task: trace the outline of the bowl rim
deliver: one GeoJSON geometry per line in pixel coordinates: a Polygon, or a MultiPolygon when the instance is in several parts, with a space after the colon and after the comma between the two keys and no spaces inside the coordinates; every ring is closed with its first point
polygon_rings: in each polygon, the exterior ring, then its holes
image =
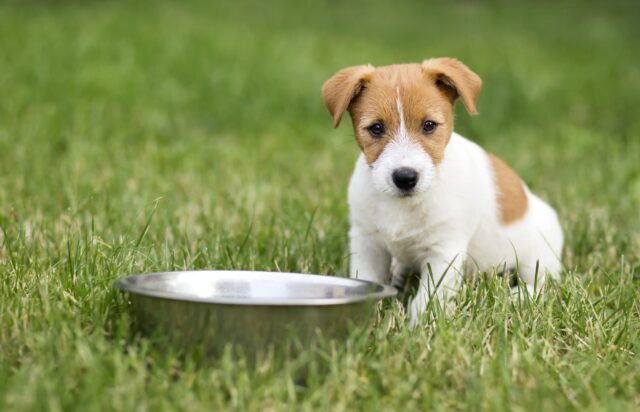
{"type": "Polygon", "coordinates": [[[178,271],[155,272],[143,273],[123,277],[113,281],[113,286],[121,290],[132,294],[175,301],[247,306],[329,306],[380,300],[397,296],[397,290],[392,286],[364,280],[344,277],[290,272],[279,272],[251,270],[182,270],[178,271]],[[326,279],[339,280],[348,283],[375,285],[381,289],[377,291],[359,296],[333,298],[284,298],[280,297],[266,298],[210,297],[201,297],[183,293],[174,293],[150,289],[138,286],[135,281],[144,278],[166,275],[188,274],[186,273],[208,273],[212,275],[220,274],[237,273],[292,275],[297,276],[312,277],[318,280],[326,279]]]}

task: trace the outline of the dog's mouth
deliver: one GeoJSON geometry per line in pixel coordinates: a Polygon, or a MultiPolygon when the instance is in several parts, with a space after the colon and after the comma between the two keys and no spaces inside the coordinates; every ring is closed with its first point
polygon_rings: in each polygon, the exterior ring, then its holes
{"type": "Polygon", "coordinates": [[[398,197],[405,198],[411,197],[415,195],[415,190],[413,189],[406,190],[398,189],[397,192],[398,197]]]}

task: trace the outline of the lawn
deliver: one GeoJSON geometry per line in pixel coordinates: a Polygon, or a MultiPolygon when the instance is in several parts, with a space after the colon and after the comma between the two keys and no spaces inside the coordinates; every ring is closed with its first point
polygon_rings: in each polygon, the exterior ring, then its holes
{"type": "Polygon", "coordinates": [[[640,5],[623,0],[600,2],[475,2],[349,2],[321,1],[211,2],[7,1],[0,6],[0,410],[431,410],[631,410],[640,408],[640,87],[640,5]],[[302,382],[269,363],[256,371],[226,356],[207,365],[129,334],[124,299],[112,289],[112,280],[129,273],[202,268],[292,271],[346,276],[348,267],[346,187],[358,152],[348,120],[334,130],[319,93],[322,82],[345,65],[411,62],[442,55],[458,57],[485,80],[477,117],[471,118],[458,106],[456,130],[510,162],[532,189],[557,208],[566,234],[562,281],[550,286],[543,300],[520,303],[510,299],[503,281],[486,277],[462,290],[456,312],[412,331],[403,321],[402,304],[391,302],[369,334],[326,349],[323,360],[330,366],[302,382]]]}

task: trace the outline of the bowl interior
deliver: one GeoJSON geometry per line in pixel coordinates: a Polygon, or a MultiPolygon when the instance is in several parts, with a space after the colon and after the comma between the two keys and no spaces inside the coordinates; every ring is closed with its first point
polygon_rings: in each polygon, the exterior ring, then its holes
{"type": "Polygon", "coordinates": [[[174,272],[154,273],[129,277],[117,281],[116,285],[122,289],[134,293],[151,296],[182,300],[237,304],[321,304],[342,303],[380,298],[395,295],[395,290],[390,287],[354,279],[325,276],[289,273],[238,271],[186,271],[184,272],[174,272]]]}

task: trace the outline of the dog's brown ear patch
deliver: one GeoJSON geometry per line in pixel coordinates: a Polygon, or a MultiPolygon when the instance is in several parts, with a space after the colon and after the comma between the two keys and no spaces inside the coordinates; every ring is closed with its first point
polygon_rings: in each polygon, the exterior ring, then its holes
{"type": "Polygon", "coordinates": [[[435,58],[426,60],[422,64],[422,69],[436,85],[445,91],[451,97],[452,101],[460,97],[468,113],[473,115],[477,114],[476,105],[480,92],[482,84],[480,77],[461,62],[456,59],[450,58],[435,58]]]}
{"type": "Polygon", "coordinates": [[[322,88],[322,95],[324,102],[330,113],[333,119],[333,126],[337,127],[340,123],[343,114],[348,109],[351,102],[362,90],[365,84],[369,79],[375,68],[370,65],[362,65],[345,68],[341,70],[325,82],[322,88]]]}
{"type": "Polygon", "coordinates": [[[504,226],[515,222],[524,217],[528,207],[528,202],[522,181],[513,169],[510,168],[504,161],[492,154],[487,152],[494,177],[497,192],[496,197],[499,210],[499,215],[500,221],[504,226]]]}

